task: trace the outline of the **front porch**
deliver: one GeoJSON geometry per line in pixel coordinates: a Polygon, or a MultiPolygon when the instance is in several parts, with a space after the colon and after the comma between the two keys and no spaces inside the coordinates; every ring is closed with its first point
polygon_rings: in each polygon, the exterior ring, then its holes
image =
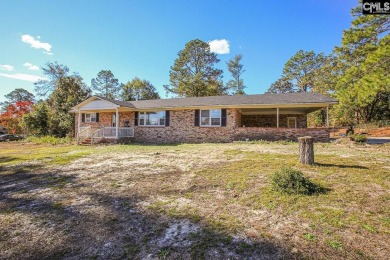
{"type": "Polygon", "coordinates": [[[115,142],[119,139],[124,138],[134,138],[134,128],[126,127],[106,127],[104,126],[99,128],[91,126],[86,126],[84,127],[80,127],[77,133],[77,144],[91,144],[91,145],[102,142],[102,141],[115,142]]]}

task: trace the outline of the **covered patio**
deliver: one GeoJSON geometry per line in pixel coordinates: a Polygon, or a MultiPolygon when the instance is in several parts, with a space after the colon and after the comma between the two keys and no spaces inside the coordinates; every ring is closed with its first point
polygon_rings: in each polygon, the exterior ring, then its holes
{"type": "MultiPolygon", "coordinates": [[[[263,127],[286,128],[307,128],[307,114],[321,109],[325,107],[323,106],[314,107],[313,105],[305,107],[306,106],[295,106],[297,107],[291,106],[285,107],[281,106],[275,107],[247,108],[243,108],[239,109],[241,116],[241,127],[263,127]]],[[[328,114],[329,110],[329,106],[326,106],[326,126],[327,128],[329,125],[329,118],[328,114]]]]}

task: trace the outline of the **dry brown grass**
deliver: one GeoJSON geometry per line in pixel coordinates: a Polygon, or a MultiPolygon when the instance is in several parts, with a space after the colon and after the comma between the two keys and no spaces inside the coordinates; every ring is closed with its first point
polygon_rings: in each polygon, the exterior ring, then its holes
{"type": "Polygon", "coordinates": [[[183,259],[214,258],[218,259],[237,258],[272,259],[279,258],[310,258],[385,259],[390,253],[390,225],[389,184],[390,146],[354,146],[342,144],[316,144],[316,165],[311,167],[298,165],[297,144],[281,142],[277,143],[257,142],[251,143],[149,146],[140,145],[88,147],[62,146],[37,146],[26,144],[0,144],[0,259],[18,259],[89,258],[93,259],[154,258],[183,259]],[[269,187],[269,176],[284,165],[301,170],[314,182],[329,189],[328,193],[312,196],[289,196],[273,192],[269,187]]]}

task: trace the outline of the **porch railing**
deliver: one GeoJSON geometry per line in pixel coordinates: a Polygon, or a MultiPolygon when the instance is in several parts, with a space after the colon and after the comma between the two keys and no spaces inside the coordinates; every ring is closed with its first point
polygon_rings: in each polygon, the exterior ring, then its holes
{"type": "MultiPolygon", "coordinates": [[[[95,143],[96,140],[104,138],[116,138],[116,127],[103,127],[91,133],[91,144],[95,143]]],[[[119,127],[118,130],[118,138],[129,137],[134,137],[134,130],[133,128],[123,127],[119,127]]]]}
{"type": "Polygon", "coordinates": [[[91,126],[86,126],[88,127],[81,127],[79,128],[79,132],[77,134],[77,142],[78,144],[84,140],[90,137],[92,133],[92,129],[91,126]]]}

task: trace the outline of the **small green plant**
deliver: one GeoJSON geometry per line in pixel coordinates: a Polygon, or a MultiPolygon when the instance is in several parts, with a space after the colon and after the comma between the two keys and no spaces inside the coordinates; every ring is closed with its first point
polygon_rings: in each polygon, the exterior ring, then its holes
{"type": "Polygon", "coordinates": [[[354,135],[350,135],[350,139],[353,141],[357,142],[358,143],[364,143],[368,140],[367,139],[366,135],[362,134],[352,134],[354,135]]]}
{"type": "Polygon", "coordinates": [[[63,208],[63,204],[60,202],[57,202],[53,203],[53,208],[57,210],[62,210],[63,208]]]}
{"type": "Polygon", "coordinates": [[[372,233],[377,233],[377,231],[373,226],[367,225],[366,224],[362,226],[363,228],[372,233]]]}
{"type": "Polygon", "coordinates": [[[162,248],[158,254],[159,259],[167,259],[167,258],[170,253],[170,249],[168,248],[162,248]]]}
{"type": "Polygon", "coordinates": [[[342,249],[343,245],[340,241],[334,240],[327,240],[328,245],[329,245],[334,249],[342,249]]]}
{"type": "Polygon", "coordinates": [[[304,236],[305,239],[311,241],[315,241],[316,240],[316,236],[310,233],[305,233],[304,236]]]}
{"type": "Polygon", "coordinates": [[[272,175],[271,185],[273,190],[289,194],[295,194],[310,195],[314,193],[321,192],[323,189],[306,178],[304,176],[302,172],[291,168],[283,168],[272,175]]]}

